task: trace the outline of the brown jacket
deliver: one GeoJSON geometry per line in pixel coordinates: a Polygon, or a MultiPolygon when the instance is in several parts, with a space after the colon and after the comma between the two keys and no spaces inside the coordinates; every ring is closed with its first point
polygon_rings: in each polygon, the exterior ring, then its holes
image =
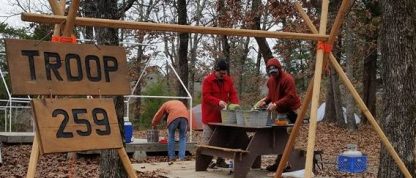
{"type": "Polygon", "coordinates": [[[152,122],[152,126],[157,126],[160,122],[166,113],[167,116],[168,114],[167,121],[167,125],[168,127],[170,123],[176,119],[180,117],[183,117],[187,119],[189,124],[189,112],[185,105],[180,101],[178,100],[171,100],[166,102],[162,105],[154,116],[152,122]]]}

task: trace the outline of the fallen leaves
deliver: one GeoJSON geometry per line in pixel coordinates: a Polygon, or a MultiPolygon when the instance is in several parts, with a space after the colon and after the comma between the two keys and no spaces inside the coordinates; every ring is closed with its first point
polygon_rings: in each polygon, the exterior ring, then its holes
{"type": "MultiPolygon", "coordinates": [[[[377,177],[379,161],[380,140],[377,135],[369,125],[360,126],[357,132],[350,133],[347,129],[339,128],[333,124],[320,122],[317,128],[315,150],[323,150],[322,156],[324,167],[322,170],[318,170],[317,176],[322,177],[377,177]],[[346,144],[357,144],[359,151],[368,155],[368,169],[365,173],[359,174],[351,174],[338,172],[336,169],[336,159],[339,154],[346,150],[346,144]]],[[[38,163],[36,176],[44,178],[69,177],[83,177],[87,178],[99,176],[99,155],[79,155],[74,164],[70,164],[70,161],[65,154],[54,154],[42,155],[38,163]]],[[[0,167],[0,177],[14,178],[25,177],[31,152],[31,145],[3,145],[1,149],[3,163],[0,167]]],[[[295,147],[298,149],[302,149],[306,150],[307,144],[308,125],[302,125],[295,147]]],[[[137,172],[137,176],[145,178],[154,178],[158,177],[162,170],[137,172]]],[[[167,162],[167,156],[149,156],[144,160],[139,163],[167,162]]],[[[262,167],[272,164],[277,156],[271,155],[263,156],[262,167]]],[[[144,132],[135,132],[135,138],[146,138],[144,132]]],[[[194,132],[193,140],[199,140],[201,132],[194,132]]],[[[195,160],[195,156],[187,156],[185,160],[195,160]]],[[[161,136],[166,136],[166,131],[161,130],[161,136]]],[[[140,161],[132,160],[135,164],[140,161]]]]}

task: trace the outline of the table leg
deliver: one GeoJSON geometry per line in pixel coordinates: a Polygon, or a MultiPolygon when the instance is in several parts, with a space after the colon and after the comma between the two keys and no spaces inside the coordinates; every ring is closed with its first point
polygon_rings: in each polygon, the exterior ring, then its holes
{"type": "Polygon", "coordinates": [[[196,153],[195,170],[198,171],[206,171],[209,165],[213,158],[213,156],[205,155],[200,154],[200,152],[198,149],[196,153]]]}
{"type": "Polygon", "coordinates": [[[234,178],[245,178],[250,170],[250,169],[255,161],[259,156],[248,153],[248,154],[243,155],[242,159],[240,161],[240,157],[237,155],[236,159],[235,157],[234,160],[234,178]]]}
{"type": "Polygon", "coordinates": [[[252,168],[261,168],[261,156],[257,156],[252,165],[252,168]]]}

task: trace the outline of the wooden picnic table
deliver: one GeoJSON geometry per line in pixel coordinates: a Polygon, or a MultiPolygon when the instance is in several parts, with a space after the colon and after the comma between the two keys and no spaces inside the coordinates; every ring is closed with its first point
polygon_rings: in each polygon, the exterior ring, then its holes
{"type": "MultiPolygon", "coordinates": [[[[233,159],[234,163],[234,177],[239,178],[246,177],[251,168],[260,168],[261,164],[261,155],[276,154],[282,154],[289,136],[287,129],[293,125],[281,126],[267,126],[253,127],[234,124],[212,123],[207,124],[213,129],[213,134],[209,141],[209,145],[198,145],[196,153],[196,171],[206,171],[213,157],[216,156],[233,159]]],[[[305,161],[304,155],[299,155],[298,152],[293,152],[290,160],[292,168],[291,170],[303,169],[305,161]]]]}

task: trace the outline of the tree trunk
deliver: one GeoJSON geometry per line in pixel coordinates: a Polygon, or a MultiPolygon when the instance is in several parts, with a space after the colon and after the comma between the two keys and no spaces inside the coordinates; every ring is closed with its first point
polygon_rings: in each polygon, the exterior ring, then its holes
{"type": "MultiPolygon", "coordinates": [[[[412,0],[401,0],[395,1],[381,0],[382,11],[382,20],[383,24],[381,28],[380,38],[380,43],[382,70],[383,87],[385,90],[382,95],[383,103],[382,110],[383,112],[379,122],[393,146],[414,178],[416,175],[415,171],[416,141],[416,101],[415,103],[416,93],[415,87],[416,81],[416,65],[415,61],[416,57],[416,1],[412,0]]],[[[395,164],[393,160],[388,154],[384,146],[383,146],[380,153],[380,163],[378,177],[403,177],[403,175],[395,164]]]]}
{"type": "MultiPolygon", "coordinates": [[[[228,24],[229,18],[226,13],[226,5],[225,0],[218,0],[217,3],[218,3],[217,6],[218,17],[217,22],[218,27],[228,27],[228,24]]],[[[228,37],[225,35],[221,35],[220,38],[220,43],[222,47],[222,50],[223,56],[228,63],[230,64],[230,46],[228,42],[228,37]]],[[[230,73],[231,64],[229,67],[228,73],[230,73]]]]}
{"type": "MultiPolygon", "coordinates": [[[[179,38],[178,59],[178,64],[177,68],[178,70],[178,74],[182,81],[184,85],[183,87],[178,79],[177,81],[178,93],[179,96],[188,96],[184,87],[188,88],[188,56],[187,58],[188,51],[188,47],[189,33],[179,33],[179,38]]],[[[186,0],[179,0],[177,1],[178,7],[178,24],[181,25],[186,25],[187,23],[187,9],[186,0]]]]}
{"type": "MultiPolygon", "coordinates": [[[[100,169],[100,178],[121,178],[127,177],[124,167],[123,167],[116,150],[101,150],[100,169]]],[[[120,12],[117,8],[117,1],[115,0],[110,1],[106,0],[98,0],[97,3],[97,14],[96,14],[98,18],[115,19],[119,19],[120,12]]],[[[110,28],[97,28],[97,38],[98,44],[105,45],[109,45],[118,46],[119,41],[118,34],[118,29],[110,28]]],[[[119,127],[122,135],[124,135],[124,100],[123,96],[115,96],[114,99],[116,110],[117,119],[119,123],[119,127]]]]}
{"type": "MultiPolygon", "coordinates": [[[[378,118],[376,115],[376,93],[377,81],[376,77],[377,71],[377,50],[373,50],[369,56],[364,59],[363,81],[363,98],[364,102],[369,110],[373,115],[374,117],[378,118]]],[[[366,124],[367,120],[366,118],[363,114],[362,118],[362,122],[366,124]]]]}
{"type": "MultiPolygon", "coordinates": [[[[354,73],[353,67],[356,60],[355,61],[356,55],[355,57],[356,44],[355,42],[357,38],[351,26],[351,23],[352,19],[347,17],[345,24],[346,27],[345,34],[346,37],[344,43],[345,43],[346,59],[346,72],[348,77],[351,81],[355,81],[354,80],[353,72],[354,73]]],[[[358,129],[355,121],[354,112],[354,99],[352,96],[352,94],[347,91],[346,96],[345,94],[346,102],[346,111],[347,123],[347,127],[350,131],[354,131],[358,129]]]]}
{"type": "MultiPolygon", "coordinates": [[[[193,35],[191,44],[192,42],[190,53],[190,64],[189,73],[190,73],[189,77],[190,77],[189,81],[190,81],[188,85],[189,85],[189,91],[192,96],[194,96],[194,90],[195,75],[197,55],[197,50],[200,39],[201,34],[194,33],[193,35]]],[[[206,1],[204,0],[198,0],[197,3],[196,13],[194,18],[195,20],[196,26],[198,26],[200,25],[200,21],[202,17],[202,11],[205,6],[206,1]]]]}
{"type": "MultiPolygon", "coordinates": [[[[377,118],[376,107],[377,77],[376,79],[377,73],[377,49],[376,45],[371,46],[371,44],[377,44],[377,42],[379,31],[377,27],[374,31],[370,31],[370,33],[366,34],[365,37],[366,42],[371,50],[370,54],[364,59],[363,82],[363,98],[364,102],[371,113],[377,118]]],[[[380,17],[381,14],[380,9],[380,4],[378,1],[366,0],[364,2],[368,13],[372,14],[367,16],[366,23],[367,25],[371,26],[375,25],[373,23],[374,19],[380,17]]],[[[362,114],[362,123],[366,123],[367,121],[366,117],[362,114]]]]}
{"type": "MultiPolygon", "coordinates": [[[[259,7],[261,4],[261,0],[253,0],[252,8],[251,13],[253,17],[253,24],[250,28],[249,26],[250,29],[258,30],[262,29],[260,28],[261,20],[261,11],[259,11],[259,7]]],[[[264,63],[266,64],[268,59],[272,58],[273,57],[272,52],[266,40],[266,38],[259,37],[255,37],[255,39],[259,47],[260,52],[263,57],[264,63]]]]}
{"type": "MultiPolygon", "coordinates": [[[[328,92],[326,96],[328,97],[326,103],[326,112],[325,117],[327,121],[334,121],[340,126],[345,126],[342,107],[342,102],[341,94],[339,86],[340,85],[338,77],[335,71],[330,67],[329,66],[330,74],[329,78],[329,82],[328,84],[330,88],[328,88],[327,92],[328,92]],[[328,90],[332,90],[332,92],[330,91],[328,90]]],[[[329,24],[333,24],[332,23],[335,19],[338,10],[337,8],[341,1],[339,0],[333,0],[335,1],[331,1],[329,8],[329,24]]],[[[337,40],[334,44],[334,45],[336,49],[341,49],[342,45],[341,40],[341,35],[339,35],[337,40]]],[[[339,50],[333,52],[339,62],[341,56],[341,52],[339,50]]]]}

